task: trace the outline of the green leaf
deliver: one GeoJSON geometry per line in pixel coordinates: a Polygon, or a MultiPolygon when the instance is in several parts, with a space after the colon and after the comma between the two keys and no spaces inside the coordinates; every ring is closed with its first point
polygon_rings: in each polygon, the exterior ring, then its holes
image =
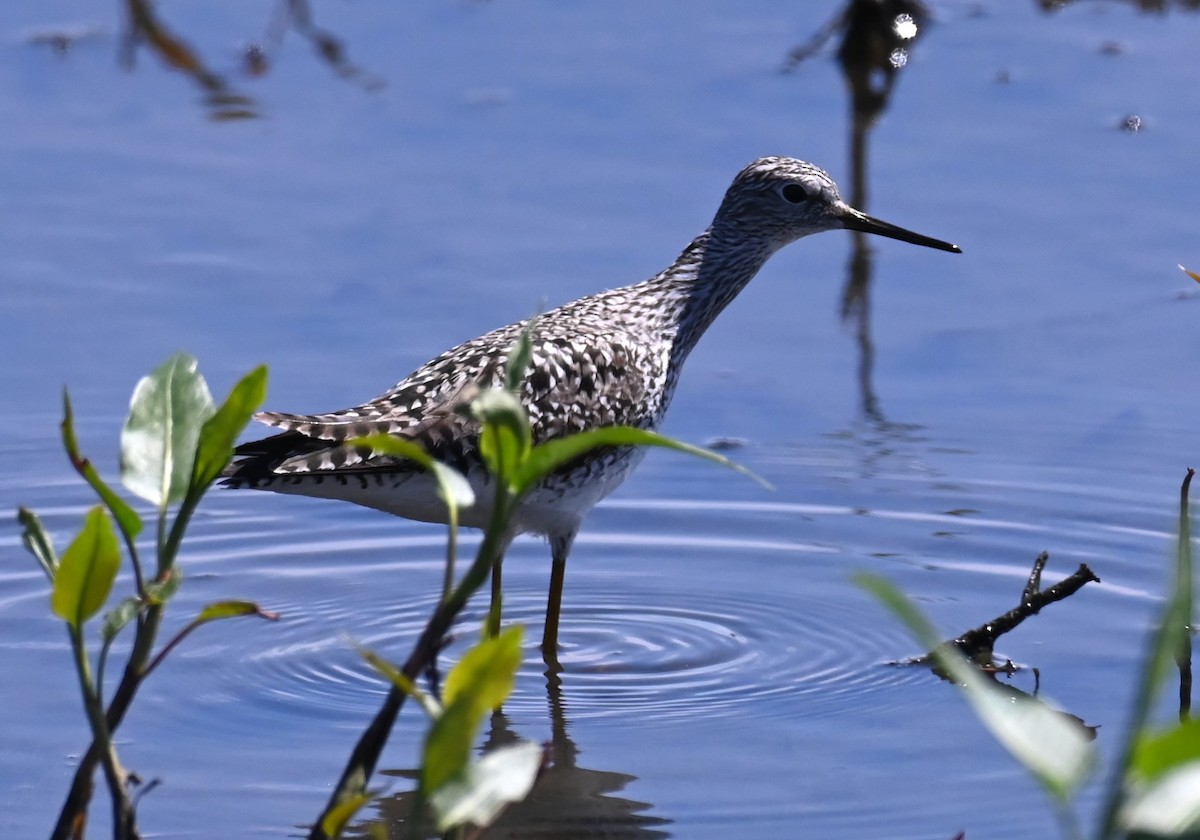
{"type": "Polygon", "coordinates": [[[534,317],[527,321],[509,352],[505,372],[505,388],[511,392],[518,392],[529,368],[532,357],[532,332],[538,318],[534,317]]]}
{"type": "Polygon", "coordinates": [[[195,626],[214,621],[232,618],[254,615],[273,621],[278,619],[278,614],[273,612],[264,610],[256,603],[242,600],[226,600],[211,603],[203,607],[191,623],[195,626]]]}
{"type": "Polygon", "coordinates": [[[1078,722],[1037,698],[1025,695],[1009,695],[976,671],[962,656],[956,653],[946,655],[956,657],[961,666],[954,677],[965,689],[967,699],[977,716],[999,742],[1057,799],[1064,802],[1086,779],[1094,763],[1094,746],[1078,722]]]}
{"type": "Polygon", "coordinates": [[[470,414],[484,425],[480,436],[480,453],[491,474],[502,478],[511,486],[518,469],[532,449],[532,436],[526,412],[516,396],[510,392],[497,389],[481,391],[470,403],[470,414]]]}
{"type": "Polygon", "coordinates": [[[1200,719],[1192,719],[1158,733],[1142,733],[1136,745],[1130,770],[1143,782],[1153,782],[1167,773],[1190,763],[1200,763],[1200,719]]]}
{"type": "Polygon", "coordinates": [[[1036,698],[1012,695],[1002,691],[984,676],[953,646],[942,644],[935,629],[913,603],[887,581],[877,576],[860,573],[854,576],[855,582],[882,602],[911,632],[952,679],[963,687],[965,697],[978,718],[991,733],[1054,797],[1063,802],[1084,779],[1093,764],[1093,746],[1078,724],[1036,698]]]}
{"type": "Polygon", "coordinates": [[[167,577],[161,581],[155,580],[146,584],[145,589],[146,598],[150,604],[158,606],[165,604],[178,590],[181,583],[182,574],[178,567],[173,567],[167,571],[167,577]]]}
{"type": "Polygon", "coordinates": [[[1118,824],[1132,805],[1126,801],[1138,750],[1138,740],[1143,736],[1152,707],[1175,658],[1190,647],[1189,627],[1193,612],[1193,561],[1191,547],[1191,529],[1188,493],[1195,470],[1188,469],[1182,484],[1178,514],[1178,537],[1168,595],[1163,606],[1159,623],[1151,635],[1147,652],[1142,661],[1142,670],[1135,693],[1126,736],[1118,763],[1118,772],[1114,774],[1104,802],[1099,836],[1104,840],[1117,836],[1118,824]]]}
{"type": "Polygon", "coordinates": [[[347,445],[368,447],[376,454],[405,458],[415,462],[430,472],[437,482],[439,496],[443,502],[459,509],[469,507],[475,503],[473,490],[465,477],[456,470],[434,459],[422,448],[414,442],[382,433],[378,433],[348,441],[347,445]]]}
{"type": "Polygon", "coordinates": [[[436,719],[442,710],[440,704],[431,696],[422,690],[398,668],[371,650],[361,646],[356,646],[361,657],[401,691],[417,700],[431,718],[436,719]]]}
{"type": "Polygon", "coordinates": [[[200,431],[189,489],[191,493],[202,492],[219,476],[231,459],[236,439],[249,422],[253,414],[265,399],[267,383],[267,368],[260,365],[240,380],[234,387],[222,405],[204,423],[200,431]]]}
{"type": "Polygon", "coordinates": [[[651,431],[634,427],[612,426],[588,431],[544,442],[532,449],[513,481],[517,493],[524,493],[556,469],[596,448],[611,446],[650,446],[670,449],[706,459],[746,475],[770,490],[771,485],[746,468],[712,451],[684,443],[651,431]]]}
{"type": "Polygon", "coordinates": [[[38,516],[26,508],[18,507],[18,522],[22,527],[22,542],[39,563],[49,579],[53,583],[59,563],[53,544],[38,516]]]}
{"type": "Polygon", "coordinates": [[[346,797],[326,813],[321,823],[321,829],[324,836],[331,838],[338,838],[349,822],[361,808],[375,797],[375,792],[360,792],[346,797]]]}
{"type": "Polygon", "coordinates": [[[101,626],[101,635],[102,643],[98,658],[96,683],[98,691],[102,691],[107,658],[110,647],[115,638],[124,627],[137,616],[144,604],[138,597],[130,596],[119,602],[116,607],[106,613],[101,626]]]}
{"type": "Polygon", "coordinates": [[[101,628],[101,638],[105,646],[111,643],[122,629],[137,615],[143,606],[143,602],[137,596],[131,596],[122,600],[111,610],[106,613],[101,628]]]}
{"type": "Polygon", "coordinates": [[[97,505],[87,514],[82,530],[64,553],[55,578],[51,599],[51,606],[54,613],[77,629],[101,608],[108,596],[119,568],[120,554],[115,532],[103,508],[97,505]]]}
{"type": "Polygon", "coordinates": [[[1120,822],[1128,837],[1147,838],[1189,838],[1193,840],[1200,834],[1200,764],[1192,763],[1175,768],[1151,784],[1134,786],[1120,812],[1120,822]]]}
{"type": "Polygon", "coordinates": [[[194,631],[204,624],[219,620],[254,615],[272,621],[279,619],[278,613],[263,610],[253,602],[237,600],[228,600],[208,604],[165,645],[146,666],[142,676],[147,675],[157,668],[166,657],[194,631]]]}
{"type": "Polygon", "coordinates": [[[143,528],[142,520],[135,511],[105,483],[89,460],[82,455],[79,449],[73,421],[73,410],[68,391],[64,387],[63,396],[63,418],[60,427],[64,448],[72,465],[98,495],[113,516],[126,539],[132,544],[143,528]]]}
{"type": "Polygon", "coordinates": [[[482,641],[466,653],[447,675],[443,691],[443,700],[446,705],[456,702],[462,697],[468,698],[485,713],[500,707],[512,691],[516,672],[522,661],[523,626],[514,625],[495,637],[482,641]]]}
{"type": "Polygon", "coordinates": [[[419,784],[420,793],[427,797],[464,770],[469,761],[472,746],[483,716],[469,700],[462,702],[447,704],[429,729],[425,742],[419,784]]]}
{"type": "MultiPolygon", "coordinates": [[[[1182,836],[1200,829],[1200,720],[1191,719],[1154,734],[1140,729],[1128,762],[1127,777],[1132,794],[1121,807],[1121,821],[1125,829],[1162,836],[1182,836]]],[[[1153,650],[1153,663],[1143,678],[1153,684],[1152,694],[1157,694],[1158,686],[1170,667],[1170,661],[1190,644],[1188,631],[1192,609],[1192,526],[1188,513],[1187,491],[1192,475],[1184,483],[1180,511],[1180,534],[1176,546],[1175,585],[1165,607],[1153,650]]]]}
{"type": "Polygon", "coordinates": [[[484,716],[501,705],[511,692],[516,671],[520,664],[523,628],[515,625],[498,636],[483,641],[467,652],[447,677],[443,692],[444,710],[431,727],[424,746],[420,783],[421,794],[428,796],[462,772],[469,761],[471,749],[484,716]]]}
{"type": "Polygon", "coordinates": [[[445,832],[456,826],[470,824],[484,828],[492,823],[507,805],[524,799],[532,788],[543,760],[543,751],[540,745],[526,740],[493,750],[476,762],[468,763],[461,773],[433,792],[429,799],[437,817],[438,830],[445,832]]]}
{"type": "Polygon", "coordinates": [[[183,501],[189,488],[201,428],[214,412],[213,401],[205,380],[197,371],[197,360],[184,353],[177,353],[150,375],[140,380],[135,389],[121,439],[121,475],[123,483],[132,492],[160,508],[183,501]]]}

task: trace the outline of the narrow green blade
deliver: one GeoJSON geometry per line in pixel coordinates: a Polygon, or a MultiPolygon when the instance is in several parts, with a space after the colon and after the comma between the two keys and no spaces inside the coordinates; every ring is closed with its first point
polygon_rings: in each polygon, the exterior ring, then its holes
{"type": "Polygon", "coordinates": [[[267,383],[267,368],[260,365],[244,377],[236,384],[224,402],[204,424],[200,430],[189,491],[193,493],[202,491],[219,476],[231,459],[236,439],[249,422],[253,414],[265,399],[267,383]]]}

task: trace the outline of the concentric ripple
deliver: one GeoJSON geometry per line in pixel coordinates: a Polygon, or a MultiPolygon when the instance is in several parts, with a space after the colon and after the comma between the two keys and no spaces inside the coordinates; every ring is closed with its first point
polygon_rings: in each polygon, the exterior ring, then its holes
{"type": "MultiPolygon", "coordinates": [[[[917,677],[916,672],[886,667],[882,653],[903,644],[897,634],[868,622],[849,605],[804,599],[770,603],[751,594],[714,591],[648,591],[636,583],[631,590],[600,592],[591,589],[568,605],[560,633],[563,691],[570,718],[624,716],[634,710],[639,718],[687,716],[721,717],[736,714],[739,718],[799,714],[811,716],[868,703],[875,690],[917,677]]],[[[545,698],[528,689],[536,683],[527,679],[513,701],[514,708],[533,702],[544,708],[545,698]]],[[[528,607],[534,614],[541,604],[536,598],[528,607]]]]}
{"type": "MultiPolygon", "coordinates": [[[[625,587],[581,572],[568,593],[561,630],[562,698],[570,720],[637,714],[640,719],[682,716],[769,716],[801,713],[809,716],[869,703],[874,691],[920,677],[917,672],[887,667],[884,660],[908,648],[893,627],[866,620],[846,604],[813,600],[771,604],[749,592],[724,592],[701,585],[682,591],[664,589],[662,579],[633,579],[625,587]]],[[[388,604],[385,599],[349,610],[345,597],[280,607],[290,618],[255,637],[256,644],[227,659],[223,679],[237,685],[236,693],[263,698],[302,714],[365,713],[375,708],[387,687],[354,650],[353,641],[398,662],[406,656],[437,602],[429,596],[388,604]]],[[[521,715],[545,715],[547,704],[545,669],[537,646],[544,608],[543,579],[527,572],[508,581],[504,620],[527,626],[526,662],[506,710],[521,715]]],[[[480,594],[456,627],[455,638],[444,659],[448,666],[478,636],[487,594],[480,594]]]]}
{"type": "MultiPolygon", "coordinates": [[[[562,711],[568,721],[633,717],[640,720],[822,718],[928,702],[928,692],[903,690],[931,677],[923,670],[890,667],[887,663],[919,652],[905,633],[847,579],[857,567],[881,570],[910,592],[933,602],[936,621],[959,631],[1012,607],[1036,551],[1066,541],[1072,550],[1054,561],[1058,570],[1081,560],[1104,563],[1104,598],[1145,597],[1130,581],[1136,552],[1144,553],[1152,509],[1123,497],[1119,514],[1108,515],[1112,502],[1093,493],[1080,502],[1096,516],[1048,516],[1051,503],[1078,485],[1021,488],[961,482],[952,492],[902,476],[875,479],[880,489],[873,506],[692,499],[629,500],[599,508],[582,535],[569,564],[562,622],[559,679],[548,679],[539,649],[549,565],[545,545],[518,540],[506,561],[504,620],[527,626],[525,664],[505,711],[529,721],[562,711]]],[[[318,516],[264,528],[262,519],[219,516],[200,522],[188,567],[197,571],[181,593],[200,604],[233,590],[283,614],[283,621],[250,633],[234,627],[205,630],[208,648],[189,645],[190,672],[209,700],[240,701],[252,721],[265,714],[359,722],[376,709],[387,687],[354,649],[362,644],[394,662],[403,662],[436,606],[440,586],[442,534],[435,529],[363,514],[349,523],[344,514],[320,508],[318,516]]],[[[488,598],[479,592],[457,624],[442,663],[446,669],[478,637],[488,598]]],[[[460,554],[471,557],[479,536],[464,533],[460,554]]]]}

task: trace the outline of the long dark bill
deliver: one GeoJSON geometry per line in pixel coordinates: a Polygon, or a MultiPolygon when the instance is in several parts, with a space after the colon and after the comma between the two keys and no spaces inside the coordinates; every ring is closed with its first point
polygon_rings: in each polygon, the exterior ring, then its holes
{"type": "Polygon", "coordinates": [[[961,254],[961,249],[956,245],[916,233],[873,217],[846,206],[846,211],[842,218],[844,228],[883,236],[918,245],[961,254]]]}

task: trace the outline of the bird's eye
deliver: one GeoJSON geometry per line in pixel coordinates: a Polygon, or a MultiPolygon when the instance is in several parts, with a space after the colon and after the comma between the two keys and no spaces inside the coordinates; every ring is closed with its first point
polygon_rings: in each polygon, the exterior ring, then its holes
{"type": "Polygon", "coordinates": [[[808,200],[809,196],[805,188],[795,183],[791,183],[784,186],[781,192],[784,199],[793,204],[798,204],[808,200]]]}

